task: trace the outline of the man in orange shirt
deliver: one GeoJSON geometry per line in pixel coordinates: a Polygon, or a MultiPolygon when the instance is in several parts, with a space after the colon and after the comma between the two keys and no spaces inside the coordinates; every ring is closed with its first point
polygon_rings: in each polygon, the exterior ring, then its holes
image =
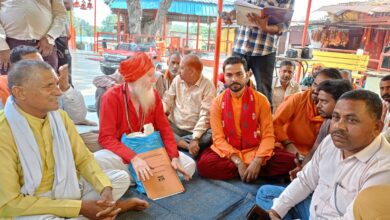
{"type": "Polygon", "coordinates": [[[279,107],[275,113],[273,123],[276,141],[281,143],[285,148],[288,151],[294,154],[298,153],[302,155],[308,154],[314,143],[320,128],[324,120],[319,114],[316,107],[317,99],[318,101],[316,88],[322,81],[330,79],[340,79],[342,78],[339,71],[333,68],[327,68],[321,70],[315,78],[310,90],[288,96],[285,100],[279,107]]]}
{"type": "Polygon", "coordinates": [[[197,165],[199,175],[206,178],[227,180],[239,177],[245,182],[251,182],[256,180],[260,176],[273,176],[287,174],[290,168],[294,167],[294,155],[283,150],[279,149],[274,149],[274,136],[270,104],[265,96],[250,87],[246,86],[250,76],[245,60],[238,57],[231,57],[226,59],[223,66],[224,76],[227,87],[227,89],[214,100],[211,109],[211,117],[210,122],[213,133],[213,146],[204,150],[199,159],[197,165]]]}

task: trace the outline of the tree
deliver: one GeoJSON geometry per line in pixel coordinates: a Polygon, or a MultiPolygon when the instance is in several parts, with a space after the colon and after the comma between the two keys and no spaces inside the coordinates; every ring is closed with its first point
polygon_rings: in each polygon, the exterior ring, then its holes
{"type": "Polygon", "coordinates": [[[159,10],[158,10],[155,21],[150,30],[149,35],[154,36],[155,36],[158,31],[160,30],[163,25],[164,19],[168,13],[168,11],[171,5],[173,0],[162,0],[160,4],[159,10]]]}
{"type": "Polygon", "coordinates": [[[112,14],[111,14],[102,21],[102,26],[100,31],[103,32],[114,32],[116,31],[115,27],[117,24],[117,16],[112,14]]]}
{"type": "Polygon", "coordinates": [[[141,27],[142,11],[141,7],[140,0],[126,0],[128,13],[129,27],[129,33],[131,34],[140,35],[141,33],[141,27]]]}
{"type": "Polygon", "coordinates": [[[128,16],[129,24],[129,33],[132,34],[139,35],[142,33],[147,33],[152,36],[155,36],[158,31],[160,30],[163,25],[164,19],[168,12],[173,0],[162,0],[156,16],[156,18],[152,26],[148,28],[148,22],[144,22],[144,30],[141,30],[142,11],[140,1],[142,0],[126,0],[127,5],[128,15],[132,16],[128,16]]]}

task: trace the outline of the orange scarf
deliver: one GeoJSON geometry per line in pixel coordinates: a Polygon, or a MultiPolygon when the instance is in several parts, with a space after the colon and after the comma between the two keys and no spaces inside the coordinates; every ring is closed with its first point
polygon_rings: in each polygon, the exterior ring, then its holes
{"type": "Polygon", "coordinates": [[[3,104],[4,106],[5,104],[7,99],[10,94],[8,90],[7,81],[7,76],[3,75],[4,76],[0,76],[0,97],[3,104]]]}

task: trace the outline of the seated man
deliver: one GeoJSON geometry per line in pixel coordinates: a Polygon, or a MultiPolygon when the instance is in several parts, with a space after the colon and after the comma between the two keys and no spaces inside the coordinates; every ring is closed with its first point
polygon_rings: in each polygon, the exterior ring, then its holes
{"type": "Polygon", "coordinates": [[[343,79],[348,80],[351,84],[353,88],[353,90],[360,89],[362,88],[354,83],[354,78],[353,80],[352,74],[350,70],[341,70],[340,73],[343,79]]]}
{"type": "Polygon", "coordinates": [[[118,71],[118,70],[114,73],[110,75],[98,76],[94,78],[93,83],[97,89],[96,88],[95,97],[95,106],[98,117],[100,117],[101,97],[102,99],[103,94],[110,88],[114,86],[122,84],[124,82],[122,77],[118,71]]]}
{"type": "Polygon", "coordinates": [[[228,88],[214,100],[211,109],[211,126],[213,130],[213,145],[201,154],[197,164],[198,171],[199,175],[206,178],[219,179],[225,180],[240,177],[242,181],[247,182],[255,181],[260,176],[271,176],[287,174],[290,169],[294,167],[294,155],[279,149],[274,149],[274,141],[271,111],[270,105],[266,97],[247,85],[250,74],[246,65],[246,61],[238,57],[230,57],[223,63],[223,68],[226,84],[228,88]]]}
{"type": "Polygon", "coordinates": [[[306,91],[306,90],[310,89],[314,81],[314,79],[318,73],[320,71],[326,67],[321,63],[313,63],[312,66],[312,71],[307,74],[303,79],[300,84],[301,85],[301,89],[302,91],[306,91]]]}
{"type": "Polygon", "coordinates": [[[168,70],[164,73],[159,76],[156,82],[155,86],[161,98],[163,97],[165,93],[169,88],[170,87],[175,76],[179,74],[179,68],[181,59],[181,55],[178,53],[173,53],[169,56],[168,63],[168,70]]]}
{"type": "Polygon", "coordinates": [[[308,163],[311,159],[314,153],[319,145],[322,141],[329,133],[330,124],[332,116],[333,111],[337,101],[341,95],[347,92],[352,90],[351,84],[346,80],[325,80],[319,84],[317,88],[318,96],[318,102],[316,106],[319,115],[325,119],[321,126],[318,134],[314,144],[310,152],[303,160],[302,164],[298,163],[296,168],[290,172],[290,178],[293,179],[296,177],[296,173],[300,171],[304,165],[308,163]]]}
{"type": "Polygon", "coordinates": [[[312,159],[303,169],[292,183],[285,188],[277,186],[262,186],[259,190],[256,202],[264,209],[271,209],[269,213],[271,219],[289,218],[310,219],[353,219],[353,202],[360,191],[371,186],[390,183],[390,145],[380,133],[383,127],[381,119],[381,101],[378,95],[370,91],[364,90],[355,90],[343,94],[338,100],[332,115],[331,134],[327,136],[319,146],[312,159]],[[282,191],[280,196],[274,200],[273,196],[269,196],[268,192],[282,191]],[[310,206],[310,210],[306,206],[310,206]]]}
{"type": "Polygon", "coordinates": [[[383,101],[382,120],[384,123],[384,127],[382,132],[386,132],[388,130],[390,122],[390,111],[389,107],[390,103],[390,75],[387,75],[382,78],[381,78],[379,86],[380,92],[381,97],[383,101]]]}
{"type": "Polygon", "coordinates": [[[354,202],[354,206],[353,210],[354,214],[354,220],[365,220],[369,219],[382,220],[390,219],[390,210],[388,206],[390,202],[390,184],[380,185],[369,187],[360,192],[354,202]]]}
{"type": "Polygon", "coordinates": [[[318,73],[310,90],[288,96],[276,111],[273,121],[275,135],[276,141],[281,143],[285,148],[288,151],[294,154],[298,153],[305,156],[313,146],[321,125],[323,122],[323,118],[318,113],[316,106],[318,100],[317,95],[316,88],[322,81],[330,79],[341,79],[339,71],[332,68],[328,68],[322,70],[318,73]]]}
{"type": "MultiPolygon", "coordinates": [[[[69,84],[69,75],[68,65],[64,65],[60,67],[58,72],[59,76],[59,87],[62,93],[61,98],[60,108],[67,112],[69,116],[75,124],[80,125],[89,125],[93,126],[98,125],[94,122],[90,121],[86,119],[87,111],[83,96],[80,91],[76,90],[73,86],[69,84]]],[[[32,60],[39,60],[44,61],[41,55],[37,49],[31,46],[22,46],[24,45],[13,48],[10,57],[11,65],[21,60],[27,59],[32,60]]]]}
{"type": "Polygon", "coordinates": [[[278,73],[278,77],[277,77],[273,79],[272,88],[272,109],[274,114],[279,105],[283,102],[284,98],[288,96],[289,95],[297,93],[301,91],[300,88],[299,84],[294,81],[294,79],[292,79],[294,75],[295,67],[294,63],[290,61],[283,61],[280,63],[280,67],[278,73]]]}
{"type": "Polygon", "coordinates": [[[171,160],[172,167],[177,170],[183,173],[188,180],[195,171],[195,163],[190,157],[178,152],[176,143],[168,121],[164,113],[162,103],[156,90],[153,89],[153,85],[156,81],[154,73],[155,72],[153,64],[149,57],[144,53],[139,53],[135,56],[120,63],[119,71],[126,83],[112,87],[102,97],[100,121],[99,144],[104,148],[103,152],[110,157],[115,157],[118,159],[114,162],[109,161],[104,168],[118,168],[128,171],[127,164],[131,163],[138,176],[142,176],[146,173],[152,172],[149,165],[134,152],[123,144],[120,140],[123,134],[127,134],[142,131],[145,124],[151,123],[155,130],[159,131],[165,148],[171,160]]]}
{"type": "Polygon", "coordinates": [[[169,116],[170,124],[175,135],[177,143],[180,148],[187,149],[192,156],[195,157],[207,147],[211,146],[212,140],[210,126],[210,112],[211,103],[215,95],[216,91],[211,81],[204,77],[202,73],[203,65],[200,60],[196,55],[186,55],[180,63],[180,77],[175,77],[170,88],[165,94],[163,99],[164,109],[169,116]]]}
{"type": "Polygon", "coordinates": [[[12,95],[7,100],[4,111],[0,111],[0,218],[25,217],[21,219],[60,219],[77,217],[81,215],[88,218],[111,218],[130,209],[143,209],[149,206],[147,202],[137,199],[131,199],[114,202],[126,192],[130,184],[128,174],[120,170],[107,170],[103,172],[80,138],[72,121],[63,110],[58,110],[59,105],[58,98],[61,94],[56,74],[50,65],[41,61],[25,60],[14,64],[8,73],[8,85],[12,95]]]}

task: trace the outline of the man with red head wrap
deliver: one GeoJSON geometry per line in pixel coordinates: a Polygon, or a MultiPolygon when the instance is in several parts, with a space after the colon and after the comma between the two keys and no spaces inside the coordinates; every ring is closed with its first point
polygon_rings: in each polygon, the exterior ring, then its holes
{"type": "Polygon", "coordinates": [[[195,163],[190,157],[178,152],[174,136],[167,119],[164,113],[162,103],[157,91],[153,89],[153,85],[156,81],[154,74],[154,65],[148,56],[144,53],[138,53],[135,56],[124,61],[120,64],[119,71],[125,82],[123,85],[118,85],[111,88],[103,95],[101,102],[100,121],[99,144],[104,148],[103,153],[107,155],[109,159],[102,169],[115,168],[120,168],[127,171],[127,164],[131,163],[135,171],[139,177],[146,178],[151,174],[151,170],[147,163],[142,159],[133,151],[124,145],[120,140],[123,134],[143,131],[143,125],[152,124],[155,130],[160,132],[161,137],[166,150],[171,160],[172,167],[185,175],[185,179],[189,179],[195,171],[195,163]],[[111,159],[112,156],[117,157],[116,162],[111,159]]]}

